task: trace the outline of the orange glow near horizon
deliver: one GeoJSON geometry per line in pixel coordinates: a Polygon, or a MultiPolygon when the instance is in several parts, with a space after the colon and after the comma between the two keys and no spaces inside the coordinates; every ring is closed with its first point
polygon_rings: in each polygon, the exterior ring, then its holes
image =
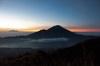
{"type": "Polygon", "coordinates": [[[45,26],[38,26],[40,27],[35,27],[23,28],[19,29],[21,28],[0,28],[0,32],[6,32],[10,30],[18,30],[20,32],[36,32],[40,30],[45,29],[47,30],[49,28],[45,26]]]}
{"type": "MultiPolygon", "coordinates": [[[[11,30],[17,30],[21,32],[36,32],[42,29],[46,29],[46,31],[49,27],[44,26],[40,26],[40,27],[26,28],[20,29],[8,28],[0,28],[0,32],[5,32],[11,30]]],[[[98,28],[99,29],[93,28],[65,28],[73,32],[100,32],[100,29],[98,28]]]]}
{"type": "Polygon", "coordinates": [[[92,29],[88,28],[69,28],[70,31],[75,32],[100,32],[100,29],[90,28],[92,29]]]}

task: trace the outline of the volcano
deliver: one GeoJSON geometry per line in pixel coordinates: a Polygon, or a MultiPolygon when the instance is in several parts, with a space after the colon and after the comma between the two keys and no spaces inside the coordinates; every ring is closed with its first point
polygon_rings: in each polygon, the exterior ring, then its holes
{"type": "Polygon", "coordinates": [[[44,29],[37,32],[33,33],[29,35],[28,36],[28,37],[33,38],[39,39],[40,38],[61,38],[61,37],[65,38],[69,38],[83,36],[81,35],[75,34],[75,33],[68,30],[59,25],[55,25],[57,26],[54,26],[46,30],[44,30],[44,29]]]}

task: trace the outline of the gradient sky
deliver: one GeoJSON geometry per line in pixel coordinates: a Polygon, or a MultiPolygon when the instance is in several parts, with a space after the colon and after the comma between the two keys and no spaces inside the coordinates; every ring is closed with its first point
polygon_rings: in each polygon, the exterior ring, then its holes
{"type": "Polygon", "coordinates": [[[0,31],[5,31],[15,29],[13,30],[26,31],[37,31],[41,29],[46,29],[50,27],[51,26],[55,25],[59,25],[63,26],[68,29],[75,32],[100,32],[100,0],[0,0],[0,31]]]}

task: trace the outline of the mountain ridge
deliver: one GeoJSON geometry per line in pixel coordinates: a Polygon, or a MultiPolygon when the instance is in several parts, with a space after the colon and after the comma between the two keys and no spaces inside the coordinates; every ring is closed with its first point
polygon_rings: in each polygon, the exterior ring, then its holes
{"type": "Polygon", "coordinates": [[[55,37],[53,38],[60,37],[67,37],[67,38],[79,36],[80,35],[76,34],[75,33],[68,30],[59,25],[56,25],[46,30],[41,30],[37,32],[33,33],[27,36],[29,37],[33,38],[31,37],[36,38],[51,38],[55,37]]]}

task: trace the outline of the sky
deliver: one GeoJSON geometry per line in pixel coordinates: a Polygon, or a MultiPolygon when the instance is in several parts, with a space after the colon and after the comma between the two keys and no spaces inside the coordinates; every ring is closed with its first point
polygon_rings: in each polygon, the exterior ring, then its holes
{"type": "Polygon", "coordinates": [[[76,32],[100,32],[100,1],[98,0],[0,0],[0,29],[1,33],[3,31],[15,30],[28,32],[37,31],[43,29],[47,29],[52,26],[56,25],[60,25],[71,31],[76,32]]]}

